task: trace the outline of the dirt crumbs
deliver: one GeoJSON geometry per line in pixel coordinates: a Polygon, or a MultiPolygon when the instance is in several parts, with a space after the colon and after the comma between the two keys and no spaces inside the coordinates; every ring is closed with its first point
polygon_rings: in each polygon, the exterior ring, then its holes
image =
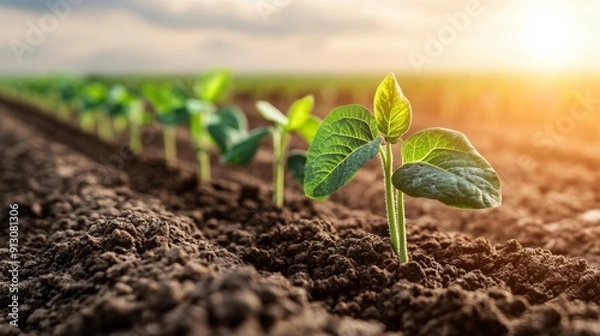
{"type": "MultiPolygon", "coordinates": [[[[245,266],[239,258],[207,240],[190,219],[165,210],[158,200],[139,196],[126,187],[106,188],[98,183],[98,166],[58,145],[34,136],[10,119],[0,116],[1,168],[2,202],[18,202],[21,209],[21,257],[20,292],[25,299],[20,305],[19,320],[21,330],[8,326],[5,313],[0,318],[0,334],[5,335],[232,335],[295,335],[325,334],[380,335],[384,329],[381,324],[332,315],[318,304],[310,302],[306,291],[293,285],[281,275],[262,276],[252,267],[245,266]]],[[[8,282],[2,281],[0,291],[8,293],[8,282]]],[[[7,296],[2,295],[0,304],[5,307],[9,304],[7,296]]],[[[111,183],[119,183],[119,173],[115,171],[111,183]]],[[[7,236],[7,228],[3,226],[3,235],[7,236]]],[[[6,240],[2,240],[2,248],[6,248],[6,240]]]]}
{"type": "MultiPolygon", "coordinates": [[[[271,208],[269,192],[264,186],[239,172],[230,173],[237,183],[223,179],[196,189],[194,180],[156,165],[131,165],[120,171],[102,166],[62,145],[43,137],[0,111],[0,201],[20,204],[21,260],[20,291],[25,299],[20,305],[19,330],[7,325],[5,313],[0,318],[0,335],[443,335],[600,335],[600,271],[588,265],[584,259],[571,259],[540,249],[523,248],[516,240],[493,246],[486,240],[438,231],[437,219],[422,214],[411,221],[409,231],[411,262],[401,266],[391,252],[384,219],[369,213],[349,210],[333,203],[313,203],[296,194],[290,194],[289,206],[282,210],[271,208]],[[171,174],[171,178],[159,178],[160,173],[171,174]]],[[[0,292],[8,292],[7,281],[1,281],[0,292]]],[[[6,308],[9,299],[2,294],[0,304],[6,308]]],[[[6,248],[7,240],[0,241],[0,248],[6,248]]],[[[2,226],[2,235],[7,236],[7,226],[2,226]]]]}

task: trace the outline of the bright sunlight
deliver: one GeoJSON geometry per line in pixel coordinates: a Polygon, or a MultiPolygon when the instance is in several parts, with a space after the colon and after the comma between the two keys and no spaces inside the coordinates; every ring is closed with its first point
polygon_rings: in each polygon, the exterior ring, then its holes
{"type": "Polygon", "coordinates": [[[520,44],[523,55],[530,65],[537,68],[554,69],[567,68],[576,64],[578,57],[582,54],[584,45],[582,36],[583,31],[578,25],[575,17],[564,6],[538,3],[537,5],[530,7],[523,11],[523,26],[520,44]]]}

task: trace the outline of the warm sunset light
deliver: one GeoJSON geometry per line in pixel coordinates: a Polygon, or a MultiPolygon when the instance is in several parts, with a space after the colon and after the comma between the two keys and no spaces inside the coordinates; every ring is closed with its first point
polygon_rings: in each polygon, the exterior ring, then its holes
{"type": "Polygon", "coordinates": [[[524,15],[524,20],[520,42],[523,55],[533,68],[564,68],[573,66],[581,55],[583,51],[582,38],[584,33],[577,23],[576,18],[571,15],[568,9],[558,5],[538,4],[540,5],[530,7],[523,11],[524,15]]]}
{"type": "Polygon", "coordinates": [[[0,0],[0,236],[0,310],[0,335],[140,336],[247,335],[257,336],[320,335],[371,336],[404,335],[600,335],[600,0],[117,0],[0,0]]]}

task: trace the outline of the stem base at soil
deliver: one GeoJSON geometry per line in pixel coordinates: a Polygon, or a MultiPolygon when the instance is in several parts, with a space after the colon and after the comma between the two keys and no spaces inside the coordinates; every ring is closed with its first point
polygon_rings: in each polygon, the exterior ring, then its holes
{"type": "Polygon", "coordinates": [[[406,226],[406,222],[404,210],[404,195],[401,191],[397,191],[396,196],[397,223],[399,243],[398,248],[398,255],[401,263],[405,263],[409,261],[408,254],[407,245],[406,226]]]}
{"type": "Polygon", "coordinates": [[[392,183],[393,156],[391,144],[387,143],[385,145],[385,150],[381,154],[384,173],[385,193],[386,211],[390,235],[392,246],[396,254],[399,255],[399,242],[400,238],[398,234],[397,219],[397,214],[394,189],[392,183]]]}
{"type": "Polygon", "coordinates": [[[389,229],[392,246],[401,263],[408,263],[408,256],[406,244],[405,219],[404,208],[403,193],[395,190],[392,182],[393,170],[393,158],[392,145],[386,142],[384,146],[384,150],[380,150],[381,158],[384,172],[385,194],[386,210],[389,229]]]}

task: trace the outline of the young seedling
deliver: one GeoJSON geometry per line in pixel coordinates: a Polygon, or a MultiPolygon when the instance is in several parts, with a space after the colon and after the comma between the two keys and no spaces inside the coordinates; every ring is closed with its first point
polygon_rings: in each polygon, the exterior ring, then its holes
{"type": "Polygon", "coordinates": [[[176,92],[171,85],[162,85],[149,83],[144,86],[143,91],[145,96],[152,105],[157,114],[156,118],[163,127],[163,131],[165,158],[167,166],[173,168],[177,166],[176,127],[187,122],[189,118],[188,110],[186,106],[186,98],[176,92]]]}
{"type": "Polygon", "coordinates": [[[129,147],[135,155],[141,155],[143,150],[141,138],[141,134],[143,126],[149,123],[151,119],[144,109],[143,101],[136,95],[123,86],[119,85],[112,87],[108,95],[106,106],[106,110],[115,123],[115,128],[117,131],[128,127],[129,131],[129,147]],[[125,127],[118,125],[119,120],[125,127]]]}
{"type": "Polygon", "coordinates": [[[100,83],[89,83],[83,88],[80,99],[80,108],[79,112],[80,116],[80,125],[82,129],[87,132],[93,132],[95,127],[96,119],[96,115],[102,107],[105,102],[108,93],[106,87],[100,83]]]}
{"type": "Polygon", "coordinates": [[[78,88],[77,84],[75,80],[69,79],[64,79],[57,82],[58,103],[57,107],[59,119],[60,118],[64,120],[69,120],[75,103],[76,103],[78,95],[78,88]]]}
{"type": "Polygon", "coordinates": [[[153,121],[152,117],[146,112],[144,101],[137,97],[131,96],[132,97],[129,103],[127,117],[129,128],[129,147],[134,154],[138,156],[143,153],[142,131],[145,126],[150,125],[153,121]]]}
{"type": "Polygon", "coordinates": [[[198,160],[198,181],[202,183],[210,181],[211,177],[210,168],[210,157],[209,153],[212,145],[216,143],[222,153],[235,141],[247,133],[247,123],[244,115],[237,107],[229,106],[219,109],[217,104],[227,92],[231,79],[231,74],[225,71],[211,72],[202,78],[194,85],[193,93],[184,86],[179,84],[174,86],[146,85],[143,91],[158,113],[157,118],[165,127],[165,147],[167,160],[173,167],[176,160],[174,134],[174,125],[182,124],[189,121],[192,146],[198,160]]]}
{"type": "Polygon", "coordinates": [[[232,148],[234,144],[238,143],[248,135],[248,125],[246,117],[242,110],[236,106],[231,105],[221,108],[217,113],[213,114],[209,120],[207,130],[210,135],[210,139],[216,144],[222,156],[223,155],[232,148]]]}
{"type": "Polygon", "coordinates": [[[188,99],[187,103],[190,115],[190,131],[192,138],[192,147],[196,155],[198,163],[198,180],[203,183],[211,181],[210,160],[210,149],[212,142],[209,136],[208,128],[210,124],[215,122],[215,112],[218,110],[216,104],[226,95],[231,83],[231,73],[227,71],[216,71],[205,75],[196,82],[193,89],[196,99],[188,99]]]}
{"type": "Polygon", "coordinates": [[[108,89],[106,99],[103,106],[104,107],[99,115],[99,121],[100,125],[99,134],[102,139],[106,141],[110,141],[114,138],[115,134],[114,130],[116,121],[119,118],[124,118],[127,113],[127,107],[128,93],[126,88],[121,85],[115,85],[108,89]]]}
{"type": "MultiPolygon", "coordinates": [[[[237,164],[248,164],[256,153],[262,139],[271,133],[273,139],[274,161],[273,169],[274,173],[274,202],[277,207],[282,207],[284,203],[285,166],[286,156],[290,135],[297,132],[310,144],[321,121],[318,117],[311,115],[314,103],[313,95],[309,95],[294,102],[290,107],[286,115],[269,103],[264,101],[257,102],[256,106],[264,119],[273,122],[274,126],[257,128],[233,145],[222,158],[225,162],[237,164]]],[[[302,157],[303,153],[295,151],[288,159],[288,163],[293,165],[292,171],[295,178],[302,179],[301,172],[305,162],[302,157]]]]}
{"type": "Polygon", "coordinates": [[[350,181],[364,164],[379,154],[383,165],[386,210],[393,249],[402,263],[408,262],[404,208],[404,194],[437,200],[451,207],[470,209],[482,209],[501,205],[501,187],[499,177],[491,166],[475,149],[464,135],[456,131],[442,128],[423,129],[402,142],[402,136],[410,129],[412,114],[410,103],[403,94],[393,74],[389,74],[377,88],[374,100],[374,114],[361,105],[347,105],[333,109],[322,123],[309,147],[304,180],[304,191],[310,198],[322,198],[331,194],[350,181]],[[401,158],[404,164],[394,171],[392,144],[401,142],[401,158]]]}

